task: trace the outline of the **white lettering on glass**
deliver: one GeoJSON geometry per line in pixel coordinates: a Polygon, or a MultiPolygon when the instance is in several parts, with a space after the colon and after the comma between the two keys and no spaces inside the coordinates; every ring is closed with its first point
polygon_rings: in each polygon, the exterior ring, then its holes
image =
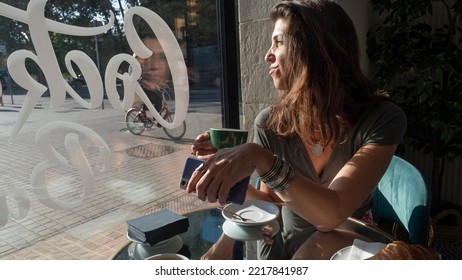
{"type": "Polygon", "coordinates": [[[30,209],[30,199],[28,194],[25,189],[15,188],[10,190],[6,190],[0,187],[0,228],[6,225],[6,224],[10,218],[17,221],[22,219],[27,216],[30,209]],[[16,204],[17,210],[16,212],[11,209],[8,209],[7,201],[7,197],[14,200],[16,204]]]}
{"type": "Polygon", "coordinates": [[[61,128],[74,129],[90,139],[94,144],[102,147],[102,152],[101,156],[103,160],[102,172],[110,165],[111,152],[109,147],[103,139],[95,132],[89,128],[75,123],[63,121],[56,121],[45,125],[36,133],[36,144],[41,152],[43,153],[46,159],[35,167],[32,173],[32,188],[33,192],[42,203],[50,208],[64,210],[71,209],[77,206],[91,193],[94,188],[94,175],[89,162],[84,153],[79,140],[79,136],[75,133],[68,133],[64,139],[66,151],[70,159],[70,162],[62,155],[58,153],[52,145],[50,141],[52,130],[61,128]],[[66,167],[72,166],[78,172],[83,185],[83,191],[80,199],[72,202],[65,202],[55,198],[51,195],[46,184],[45,175],[47,169],[54,165],[60,165],[66,167]]]}
{"type": "MultiPolygon", "coordinates": [[[[8,57],[7,66],[11,77],[16,83],[27,91],[19,116],[10,136],[10,143],[17,136],[44,92],[49,89],[52,108],[59,108],[64,102],[67,93],[86,109],[97,109],[103,102],[104,91],[103,82],[97,67],[88,55],[80,51],[73,50],[66,54],[65,59],[66,68],[73,77],[77,77],[73,65],[77,66],[87,82],[91,102],[82,99],[68,83],[64,80],[48,32],[53,32],[76,36],[95,36],[107,32],[114,23],[114,16],[112,12],[108,24],[96,27],[81,27],[67,25],[47,19],[43,13],[47,0],[31,0],[25,11],[0,2],[0,15],[28,25],[31,39],[35,52],[24,50],[17,50],[8,57]],[[34,79],[27,70],[25,63],[27,59],[34,61],[42,70],[47,82],[48,88],[34,79]]],[[[115,109],[126,110],[132,106],[136,93],[147,106],[159,123],[166,128],[175,128],[185,120],[189,102],[189,90],[187,70],[181,50],[172,32],[163,19],[151,10],[141,7],[133,7],[126,12],[124,23],[127,40],[134,53],[143,58],[149,57],[152,53],[142,42],[135,30],[133,23],[133,16],[137,15],[143,18],[157,36],[166,56],[171,71],[175,95],[175,120],[170,124],[160,116],[137,81],[141,75],[141,67],[136,59],[126,53],[113,56],[107,65],[104,80],[108,100],[115,109]],[[117,78],[122,80],[124,88],[124,98],[121,102],[116,89],[117,78]],[[132,72],[120,74],[117,69],[125,61],[132,67],[132,72]]],[[[73,122],[54,121],[45,125],[36,133],[36,145],[46,159],[35,167],[32,173],[32,192],[43,204],[54,209],[70,209],[80,204],[95,188],[93,171],[83,151],[78,134],[69,132],[64,139],[66,151],[70,162],[53,147],[50,140],[51,131],[55,129],[73,129],[91,139],[95,144],[101,146],[105,169],[109,166],[111,154],[108,145],[95,131],[73,122]],[[78,171],[83,187],[81,198],[72,202],[59,200],[51,194],[48,187],[45,174],[54,165],[73,168],[78,171]]],[[[30,198],[25,190],[6,190],[0,187],[0,227],[4,226],[9,219],[23,219],[30,209],[30,198]],[[9,211],[6,197],[14,199],[18,208],[17,212],[9,211]]]]}

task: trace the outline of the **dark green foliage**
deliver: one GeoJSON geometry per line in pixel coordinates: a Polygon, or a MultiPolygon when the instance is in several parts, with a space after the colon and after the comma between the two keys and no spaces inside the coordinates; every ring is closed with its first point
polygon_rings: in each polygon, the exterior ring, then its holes
{"type": "Polygon", "coordinates": [[[384,88],[390,91],[392,97],[405,111],[409,122],[405,140],[407,145],[433,155],[433,169],[431,181],[434,199],[439,201],[441,184],[446,160],[451,160],[462,155],[462,58],[461,39],[462,1],[436,0],[370,0],[373,10],[380,16],[383,22],[369,30],[367,37],[368,55],[373,65],[374,73],[374,78],[378,88],[384,88]],[[431,22],[434,5],[442,5],[445,10],[446,19],[441,26],[432,26],[426,22],[431,22]]]}

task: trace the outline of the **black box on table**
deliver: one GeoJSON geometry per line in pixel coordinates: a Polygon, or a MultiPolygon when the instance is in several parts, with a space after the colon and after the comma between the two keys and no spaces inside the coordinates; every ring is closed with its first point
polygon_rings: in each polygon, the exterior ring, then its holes
{"type": "Polygon", "coordinates": [[[186,232],[189,226],[189,219],[186,217],[173,212],[167,209],[163,209],[161,210],[138,218],[132,219],[127,221],[128,227],[128,233],[131,238],[137,241],[150,244],[151,246],[164,240],[168,239],[181,233],[186,232]]]}

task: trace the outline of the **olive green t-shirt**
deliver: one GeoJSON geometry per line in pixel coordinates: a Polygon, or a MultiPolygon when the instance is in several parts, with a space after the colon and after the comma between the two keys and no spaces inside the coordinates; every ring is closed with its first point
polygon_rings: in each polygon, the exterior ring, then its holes
{"type": "MultiPolygon", "coordinates": [[[[386,101],[364,111],[353,127],[351,136],[346,142],[336,145],[328,162],[322,174],[318,176],[313,166],[300,137],[284,138],[278,136],[272,131],[263,129],[258,126],[264,123],[270,113],[269,107],[260,112],[256,118],[254,128],[254,141],[283,159],[295,168],[297,172],[322,185],[327,187],[339,171],[361,147],[368,144],[377,145],[388,145],[397,144],[402,141],[407,125],[406,117],[402,109],[390,102],[386,101]]],[[[260,258],[269,259],[290,259],[297,249],[315,230],[313,226],[292,211],[287,207],[283,207],[281,213],[282,223],[281,238],[280,242],[276,242],[271,246],[260,244],[260,258]]],[[[370,207],[371,195],[353,215],[359,218],[370,207]]]]}

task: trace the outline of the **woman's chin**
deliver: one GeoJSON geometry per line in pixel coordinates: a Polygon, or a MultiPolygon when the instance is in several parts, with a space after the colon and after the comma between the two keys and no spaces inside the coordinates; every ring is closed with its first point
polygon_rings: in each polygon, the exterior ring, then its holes
{"type": "Polygon", "coordinates": [[[273,83],[275,88],[278,90],[287,90],[287,87],[283,85],[283,84],[278,81],[279,82],[274,81],[273,83]]]}

